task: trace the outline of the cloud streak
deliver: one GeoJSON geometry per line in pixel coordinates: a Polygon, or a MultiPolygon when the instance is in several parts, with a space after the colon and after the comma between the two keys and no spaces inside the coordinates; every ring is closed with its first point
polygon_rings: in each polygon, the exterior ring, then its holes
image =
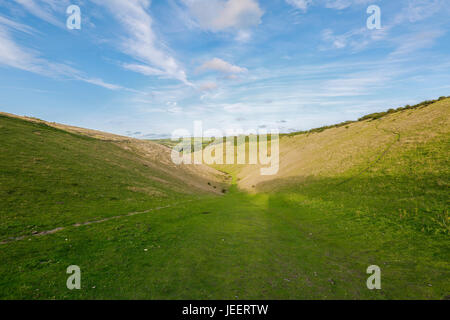
{"type": "Polygon", "coordinates": [[[13,0],[17,3],[24,7],[28,12],[37,17],[53,25],[63,28],[65,27],[64,23],[64,19],[59,19],[54,16],[54,12],[57,11],[64,12],[64,10],[69,4],[69,0],[13,0]]]}
{"type": "Polygon", "coordinates": [[[288,4],[302,11],[306,12],[309,7],[314,4],[321,5],[327,8],[339,10],[345,9],[353,5],[359,5],[373,3],[378,0],[285,0],[287,4],[288,4]]]}
{"type": "Polygon", "coordinates": [[[263,12],[259,5],[258,1],[254,0],[184,0],[185,5],[186,5],[191,13],[197,20],[203,29],[213,31],[221,31],[229,29],[247,29],[260,24],[263,12]]]}
{"type": "Polygon", "coordinates": [[[312,4],[313,1],[311,0],[286,0],[286,4],[287,3],[292,6],[303,11],[306,11],[308,7],[312,4]]]}
{"type": "Polygon", "coordinates": [[[203,64],[199,69],[204,71],[207,70],[217,71],[226,74],[236,74],[243,73],[249,71],[245,68],[239,67],[240,66],[233,65],[219,58],[215,58],[213,59],[208,61],[203,64]]]}
{"type": "MultiPolygon", "coordinates": [[[[87,76],[82,72],[68,65],[59,63],[51,62],[41,57],[39,52],[26,48],[15,43],[5,26],[0,25],[0,45],[2,49],[0,52],[0,66],[2,65],[8,67],[14,68],[52,78],[63,78],[81,81],[105,88],[111,90],[125,89],[123,87],[109,83],[97,78],[91,78],[87,76]]],[[[23,25],[12,25],[8,23],[7,25],[15,29],[29,31],[29,28],[23,25]]]]}
{"type": "Polygon", "coordinates": [[[259,4],[258,0],[182,0],[188,11],[200,28],[206,31],[219,32],[231,32],[236,34],[235,39],[237,42],[244,43],[249,41],[252,36],[252,29],[260,24],[264,13],[259,4]]]}
{"type": "Polygon", "coordinates": [[[158,44],[162,42],[157,37],[152,28],[153,20],[148,11],[151,2],[147,0],[110,0],[106,1],[102,0],[92,0],[100,6],[106,7],[123,28],[126,35],[120,41],[119,46],[120,50],[136,61],[134,63],[124,64],[126,69],[146,75],[165,77],[178,80],[188,85],[192,85],[188,80],[185,72],[178,62],[158,44]]]}
{"type": "MultiPolygon", "coordinates": [[[[430,18],[439,12],[445,12],[448,8],[444,0],[408,0],[406,6],[388,22],[384,23],[381,30],[369,30],[365,27],[354,29],[342,34],[336,34],[330,29],[325,29],[322,33],[322,40],[330,46],[322,46],[322,50],[330,48],[337,49],[349,48],[354,51],[359,51],[366,48],[370,44],[375,41],[388,40],[388,36],[395,28],[408,26],[430,18]]],[[[445,30],[439,30],[435,30],[419,32],[415,30],[411,33],[404,33],[400,42],[395,38],[389,42],[398,45],[392,54],[393,55],[407,54],[433,44],[435,39],[445,34],[445,30]],[[428,39],[426,35],[430,35],[428,39]]],[[[333,3],[335,8],[342,8],[353,3],[364,4],[370,1],[360,0],[344,0],[333,3]]]]}

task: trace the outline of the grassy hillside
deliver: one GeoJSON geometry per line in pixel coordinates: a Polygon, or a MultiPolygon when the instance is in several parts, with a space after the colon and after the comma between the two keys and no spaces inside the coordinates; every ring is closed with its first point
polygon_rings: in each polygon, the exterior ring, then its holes
{"type": "Polygon", "coordinates": [[[431,104],[424,104],[388,113],[381,113],[382,117],[364,117],[359,121],[343,126],[293,135],[282,136],[280,140],[280,170],[276,176],[260,176],[258,166],[214,166],[219,169],[235,174],[240,188],[254,192],[285,193],[301,193],[328,199],[335,202],[339,199],[345,199],[346,205],[372,212],[380,209],[380,205],[386,207],[383,213],[391,218],[399,218],[413,222],[419,230],[449,233],[448,208],[448,199],[450,180],[449,152],[450,148],[450,99],[441,99],[431,104]]]}
{"type": "Polygon", "coordinates": [[[211,193],[218,193],[211,185],[219,183],[219,176],[202,168],[202,175],[193,173],[192,168],[174,166],[170,159],[169,150],[155,144],[129,140],[118,141],[102,140],[61,130],[39,122],[31,122],[16,118],[0,115],[0,131],[2,138],[0,142],[0,196],[2,203],[0,210],[0,242],[11,238],[41,232],[62,226],[109,217],[159,206],[211,193]],[[152,152],[152,157],[145,155],[152,152]]]}
{"type": "Polygon", "coordinates": [[[0,298],[57,299],[399,299],[450,299],[450,250],[448,200],[450,179],[448,158],[449,142],[449,99],[432,104],[313,133],[282,137],[280,171],[277,176],[261,177],[257,166],[220,166],[221,170],[231,172],[236,182],[224,196],[211,196],[208,191],[214,191],[213,172],[205,178],[205,167],[196,173],[190,168],[168,168],[164,160],[161,164],[160,149],[146,149],[140,143],[104,138],[104,134],[68,129],[71,133],[6,117],[0,118],[2,137],[1,174],[2,199],[8,199],[0,214],[2,239],[26,235],[22,240],[0,244],[0,298]],[[66,268],[74,263],[82,269],[82,290],[69,291],[66,287],[66,268]],[[374,264],[380,266],[382,273],[382,290],[368,291],[366,268],[374,264]],[[55,233],[32,236],[33,229],[39,231],[59,226],[65,227],[55,233]],[[105,217],[115,218],[90,224],[72,225],[105,217]],[[179,179],[171,170],[182,170],[188,179],[179,179]],[[187,185],[192,179],[197,184],[187,185]]]}

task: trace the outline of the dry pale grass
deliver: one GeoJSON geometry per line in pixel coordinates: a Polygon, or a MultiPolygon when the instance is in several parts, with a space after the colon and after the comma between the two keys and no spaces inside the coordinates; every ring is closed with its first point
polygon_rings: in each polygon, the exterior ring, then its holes
{"type": "Polygon", "coordinates": [[[378,160],[381,155],[394,154],[399,154],[422,143],[441,137],[449,136],[450,99],[446,99],[430,105],[413,110],[407,110],[396,113],[390,114],[378,120],[356,122],[343,127],[331,128],[319,133],[302,134],[295,136],[285,136],[280,139],[280,157],[278,174],[273,176],[260,176],[260,166],[256,165],[235,166],[220,166],[220,168],[230,172],[236,173],[239,187],[251,191],[257,189],[258,184],[265,182],[273,182],[264,184],[277,189],[277,181],[300,180],[306,177],[324,177],[351,176],[378,160]]]}
{"type": "Polygon", "coordinates": [[[171,149],[162,145],[149,141],[136,139],[99,131],[60,124],[29,117],[0,112],[0,113],[9,117],[17,118],[28,121],[45,124],[52,127],[75,134],[86,136],[100,140],[111,142],[124,149],[140,156],[140,160],[143,165],[153,169],[157,172],[163,172],[172,179],[166,180],[153,176],[148,178],[163,184],[169,185],[174,190],[186,193],[194,194],[199,192],[220,194],[222,188],[225,184],[226,175],[206,165],[175,165],[171,158],[171,149]]]}
{"type": "MultiPolygon", "coordinates": [[[[193,193],[199,190],[218,193],[226,183],[226,175],[215,169],[235,173],[240,188],[251,191],[257,189],[258,184],[273,181],[272,187],[276,190],[278,181],[295,180],[300,180],[306,177],[323,177],[350,176],[356,174],[363,168],[378,160],[385,153],[390,156],[401,153],[422,143],[444,136],[448,136],[449,132],[450,99],[446,99],[427,106],[412,110],[406,110],[388,115],[378,120],[369,120],[353,123],[348,126],[328,129],[319,133],[313,133],[282,137],[280,141],[280,150],[279,171],[277,175],[271,176],[261,176],[259,165],[224,165],[211,167],[204,165],[175,165],[171,159],[171,148],[148,141],[144,141],[98,131],[42,121],[38,119],[8,115],[31,121],[44,123],[50,126],[74,133],[112,142],[125,149],[140,155],[144,165],[165,173],[174,178],[171,182],[165,181],[158,181],[162,183],[171,183],[173,189],[186,191],[186,184],[193,193]],[[172,181],[180,181],[179,184],[172,181]]],[[[157,176],[150,178],[158,180],[157,176]]]]}

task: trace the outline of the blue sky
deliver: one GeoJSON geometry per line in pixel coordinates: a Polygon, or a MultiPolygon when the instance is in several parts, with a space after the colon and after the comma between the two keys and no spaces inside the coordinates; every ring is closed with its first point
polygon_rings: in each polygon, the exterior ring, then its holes
{"type": "Polygon", "coordinates": [[[450,94],[450,1],[444,0],[163,0],[0,0],[0,110],[7,112],[126,135],[149,138],[169,135],[176,129],[192,129],[194,120],[202,120],[205,128],[228,129],[277,128],[282,131],[301,130],[358,118],[365,114],[450,94]],[[68,30],[66,9],[71,3],[81,8],[81,30],[68,30]],[[368,5],[378,5],[381,9],[381,30],[369,30],[366,26],[368,5]]]}

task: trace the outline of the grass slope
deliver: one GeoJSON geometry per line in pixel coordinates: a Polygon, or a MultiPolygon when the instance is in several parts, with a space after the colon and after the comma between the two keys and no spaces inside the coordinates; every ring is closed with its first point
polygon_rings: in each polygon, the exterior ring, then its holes
{"type": "MultiPolygon", "coordinates": [[[[10,238],[40,232],[67,225],[100,219],[168,204],[215,192],[214,188],[207,186],[208,182],[217,182],[212,175],[209,180],[181,168],[172,168],[169,158],[166,162],[153,160],[132,149],[136,147],[131,143],[119,144],[68,132],[43,124],[0,115],[0,133],[2,137],[0,144],[0,196],[2,203],[0,210],[0,242],[10,238]]],[[[169,151],[158,150],[160,159],[168,155],[169,151]]]]}
{"type": "Polygon", "coordinates": [[[309,194],[321,193],[321,197],[334,201],[346,197],[346,206],[361,207],[366,211],[374,211],[382,205],[384,214],[393,219],[401,218],[403,222],[407,221],[415,224],[417,229],[438,233],[449,233],[448,196],[450,181],[450,165],[449,161],[450,139],[450,99],[442,99],[432,104],[420,104],[419,107],[386,114],[381,118],[359,121],[344,127],[331,128],[324,131],[281,137],[280,142],[280,170],[276,176],[260,176],[258,166],[214,166],[220,170],[230,172],[236,176],[240,188],[256,192],[309,194]]]}
{"type": "MultiPolygon", "coordinates": [[[[316,298],[333,299],[448,299],[450,294],[450,245],[448,229],[448,188],[449,184],[448,147],[448,99],[426,107],[403,111],[375,120],[364,121],[314,134],[283,138],[280,175],[268,180],[252,175],[252,167],[222,167],[234,174],[236,183],[223,197],[181,197],[161,189],[163,184],[157,183],[151,187],[171,194],[167,199],[173,206],[152,212],[76,227],[70,225],[55,234],[31,237],[0,246],[0,298],[57,299],[308,299],[316,298]],[[73,264],[80,265],[82,272],[82,291],[69,291],[66,287],[66,268],[73,264]],[[374,263],[382,269],[382,291],[369,291],[366,286],[366,268],[374,263]],[[254,193],[241,192],[246,185],[254,193]]],[[[35,181],[12,201],[13,206],[1,215],[3,228],[14,235],[27,225],[29,217],[39,223],[39,211],[44,220],[53,198],[43,194],[38,201],[28,201],[29,193],[39,182],[35,181]],[[3,217],[14,216],[20,211],[24,222],[12,218],[6,221],[3,217]]],[[[86,166],[75,179],[93,179],[102,174],[88,157],[81,161],[62,162],[60,170],[65,175],[45,180],[43,184],[53,182],[62,193],[72,188],[62,182],[74,166],[86,166]]],[[[105,211],[93,200],[85,203],[70,193],[65,198],[74,206],[84,205],[89,217],[105,211]]],[[[117,157],[125,150],[109,143],[101,153],[117,157]]],[[[9,166],[11,177],[28,177],[17,163],[9,166]]],[[[21,149],[17,149],[1,159],[2,167],[13,161],[21,149]]],[[[64,223],[72,222],[79,213],[68,206],[64,223]]],[[[133,205],[141,204],[145,208],[152,197],[144,194],[141,202],[130,200],[133,205]]],[[[16,130],[17,137],[34,134],[32,129],[21,128],[16,130]]],[[[107,192],[111,184],[102,187],[103,178],[92,182],[107,192]]],[[[44,146],[38,144],[28,155],[39,154],[44,146]]],[[[112,174],[111,168],[105,167],[104,175],[112,174]]],[[[128,160],[122,169],[129,173],[128,160]]],[[[37,176],[41,177],[45,171],[42,167],[37,176]]],[[[0,131],[7,126],[2,121],[0,131]]],[[[74,152],[82,149],[75,145],[74,152]]]]}

